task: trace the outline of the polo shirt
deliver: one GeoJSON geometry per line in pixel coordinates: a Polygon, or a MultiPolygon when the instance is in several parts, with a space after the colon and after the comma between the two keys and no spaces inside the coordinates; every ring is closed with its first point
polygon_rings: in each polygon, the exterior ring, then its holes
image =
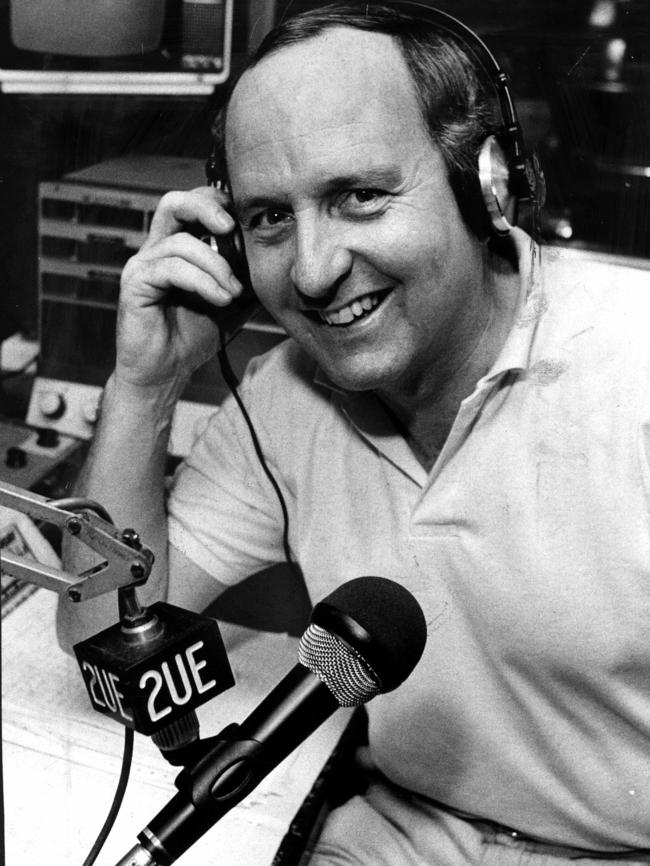
{"type": "MultiPolygon", "coordinates": [[[[523,232],[514,230],[522,286],[515,322],[496,362],[462,403],[446,443],[430,472],[426,472],[372,394],[347,394],[331,386],[291,340],[252,363],[241,390],[264,452],[288,505],[290,544],[314,603],[348,578],[372,574],[397,580],[414,593],[425,613],[429,633],[423,659],[403,686],[368,703],[371,755],[381,771],[399,785],[473,815],[488,818],[550,842],[600,850],[650,846],[650,282],[647,271],[621,273],[604,265],[588,267],[554,248],[537,249],[523,232]]],[[[170,542],[225,585],[282,559],[282,512],[254,454],[247,429],[234,402],[227,399],[176,476],[169,502],[170,542]]]]}

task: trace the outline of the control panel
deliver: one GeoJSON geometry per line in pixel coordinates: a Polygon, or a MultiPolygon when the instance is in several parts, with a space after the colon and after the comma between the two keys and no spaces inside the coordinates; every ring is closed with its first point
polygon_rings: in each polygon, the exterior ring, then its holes
{"type": "Polygon", "coordinates": [[[42,427],[50,426],[55,427],[61,433],[83,439],[87,439],[92,435],[98,415],[102,389],[98,386],[86,385],[63,380],[44,378],[37,378],[32,391],[28,420],[31,425],[42,427]]]}
{"type": "MultiPolygon", "coordinates": [[[[28,420],[29,424],[45,429],[49,428],[66,436],[81,439],[92,438],[99,413],[102,391],[101,387],[53,379],[37,378],[32,393],[28,420]]],[[[180,456],[187,454],[196,438],[202,433],[208,420],[218,407],[214,405],[189,401],[180,401],[176,409],[172,424],[170,443],[170,453],[180,456]]]]}
{"type": "Polygon", "coordinates": [[[54,485],[53,474],[66,461],[72,460],[81,446],[78,439],[62,434],[52,428],[31,429],[19,423],[0,420],[0,481],[6,481],[16,486],[31,489],[45,483],[49,486],[54,485]]]}

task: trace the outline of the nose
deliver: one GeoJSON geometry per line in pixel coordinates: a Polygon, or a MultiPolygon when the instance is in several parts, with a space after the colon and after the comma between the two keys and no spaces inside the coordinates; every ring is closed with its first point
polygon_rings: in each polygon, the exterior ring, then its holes
{"type": "Polygon", "coordinates": [[[319,219],[317,215],[299,214],[296,221],[294,257],[290,274],[293,286],[306,304],[313,307],[324,307],[331,301],[339,285],[351,271],[353,259],[352,252],[346,247],[344,234],[326,218],[319,219]]]}

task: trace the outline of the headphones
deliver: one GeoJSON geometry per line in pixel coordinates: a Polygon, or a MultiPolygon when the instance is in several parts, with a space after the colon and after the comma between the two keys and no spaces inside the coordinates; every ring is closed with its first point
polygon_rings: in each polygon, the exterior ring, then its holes
{"type": "Polygon", "coordinates": [[[519,201],[530,201],[533,209],[533,223],[536,230],[540,210],[544,205],[546,190],[544,176],[537,158],[526,153],[522,132],[508,84],[508,76],[485,43],[473,30],[453,16],[436,8],[408,0],[401,0],[389,6],[420,19],[457,38],[471,53],[490,79],[496,92],[502,120],[502,133],[498,136],[493,134],[486,137],[479,152],[477,170],[478,181],[482,198],[493,233],[499,236],[507,235],[515,222],[519,201]]]}
{"type": "MultiPolygon", "coordinates": [[[[494,87],[501,115],[502,129],[500,133],[487,135],[479,151],[477,169],[478,185],[492,235],[506,236],[516,222],[519,201],[531,201],[533,213],[533,233],[537,234],[539,212],[545,201],[546,187],[543,173],[536,158],[526,153],[522,132],[508,84],[508,76],[485,43],[473,30],[451,15],[438,9],[413,0],[400,0],[387,6],[414,19],[418,19],[454,37],[469,51],[488,77],[494,87]]],[[[216,176],[216,162],[214,152],[205,165],[209,185],[221,185],[216,176]]],[[[235,259],[241,257],[241,241],[238,242],[237,255],[230,254],[235,259]]]]}

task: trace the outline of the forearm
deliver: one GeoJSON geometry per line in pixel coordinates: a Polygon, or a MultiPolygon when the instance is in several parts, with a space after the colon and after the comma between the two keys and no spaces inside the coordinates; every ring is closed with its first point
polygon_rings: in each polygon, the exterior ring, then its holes
{"type": "MultiPolygon", "coordinates": [[[[155,558],[153,570],[146,584],[137,591],[142,602],[149,603],[166,595],[167,581],[167,524],[165,506],[165,463],[173,411],[180,388],[178,384],[162,386],[136,386],[121,381],[114,375],[108,382],[104,391],[100,421],[87,462],[78,479],[76,494],[99,502],[108,512],[115,524],[121,529],[129,527],[137,531],[143,543],[153,550],[155,558]]],[[[62,597],[59,605],[57,627],[61,644],[68,647],[87,635],[93,634],[117,620],[117,593],[109,593],[96,599],[75,604],[62,597]]],[[[72,539],[65,539],[63,552],[64,568],[78,574],[92,563],[92,555],[88,548],[72,539]]]]}

